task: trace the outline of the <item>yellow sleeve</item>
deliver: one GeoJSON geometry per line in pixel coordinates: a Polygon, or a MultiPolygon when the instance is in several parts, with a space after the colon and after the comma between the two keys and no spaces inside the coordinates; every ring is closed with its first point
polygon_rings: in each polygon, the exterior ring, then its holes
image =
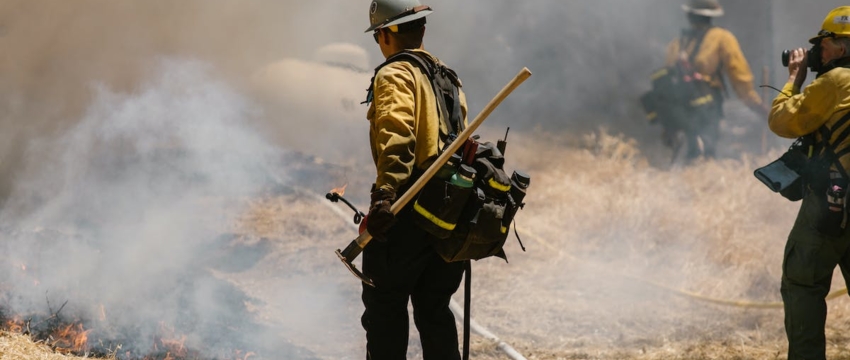
{"type": "Polygon", "coordinates": [[[755,105],[757,106],[762,104],[762,99],[755,90],[753,84],[753,75],[745,57],[736,38],[730,32],[721,39],[720,54],[722,63],[731,82],[732,87],[740,99],[751,106],[755,105]]]}
{"type": "Polygon", "coordinates": [[[459,93],[459,98],[462,117],[462,120],[464,124],[464,129],[469,126],[468,119],[468,108],[465,94],[462,89],[463,88],[458,87],[459,93]]]}
{"type": "Polygon", "coordinates": [[[838,104],[837,87],[828,76],[822,76],[811,83],[802,93],[790,82],[783,87],[783,94],[778,95],[773,102],[769,118],[769,126],[772,131],[781,137],[794,138],[806,135],[815,131],[829,120],[831,113],[838,104]]]}
{"type": "Polygon", "coordinates": [[[666,52],[665,66],[670,66],[675,65],[679,57],[679,45],[680,39],[676,38],[668,44],[666,52]]]}
{"type": "Polygon", "coordinates": [[[380,188],[388,188],[396,191],[409,179],[414,165],[416,140],[415,135],[415,81],[412,72],[403,66],[404,62],[397,62],[381,69],[375,79],[374,97],[375,113],[372,126],[374,135],[372,140],[375,151],[375,159],[377,171],[376,186],[380,188]]]}

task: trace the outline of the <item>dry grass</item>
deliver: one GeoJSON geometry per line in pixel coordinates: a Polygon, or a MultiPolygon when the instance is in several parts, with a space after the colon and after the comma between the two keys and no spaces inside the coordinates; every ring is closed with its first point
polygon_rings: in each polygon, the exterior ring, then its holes
{"type": "Polygon", "coordinates": [[[0,332],[0,360],[54,360],[77,359],[84,359],[83,357],[69,356],[56,353],[48,346],[42,343],[36,343],[29,337],[24,335],[5,332],[0,332]]]}
{"type": "MultiPolygon", "coordinates": [[[[686,168],[670,170],[652,168],[630,141],[601,132],[586,136],[535,132],[511,135],[508,168],[520,164],[533,177],[526,208],[517,219],[528,252],[523,253],[512,239],[507,246],[509,265],[492,258],[474,264],[473,317],[531,359],[546,360],[565,359],[786,359],[782,309],[748,309],[708,304],[647,284],[644,280],[716,298],[762,302],[780,302],[778,291],[783,247],[798,206],[770,192],[753,178],[752,170],[779,154],[731,160],[701,162],[686,168]]],[[[253,311],[259,320],[276,328],[283,337],[325,359],[358,359],[365,352],[360,324],[359,285],[331,253],[352,239],[355,231],[313,194],[292,189],[249,200],[251,209],[235,221],[234,230],[252,237],[269,238],[273,245],[267,257],[254,268],[240,273],[219,275],[235,283],[257,301],[253,311]]],[[[830,302],[827,330],[829,359],[850,359],[850,301],[843,297],[830,302]]],[[[493,344],[473,336],[472,357],[481,360],[505,359],[493,344]]],[[[408,358],[421,357],[414,329],[408,358]]],[[[369,182],[364,171],[361,179],[323,179],[324,183],[369,182]]],[[[3,341],[21,342],[22,336],[4,337],[3,341]]],[[[844,286],[838,275],[833,288],[844,286]]],[[[325,189],[311,189],[321,194],[325,189]]]]}

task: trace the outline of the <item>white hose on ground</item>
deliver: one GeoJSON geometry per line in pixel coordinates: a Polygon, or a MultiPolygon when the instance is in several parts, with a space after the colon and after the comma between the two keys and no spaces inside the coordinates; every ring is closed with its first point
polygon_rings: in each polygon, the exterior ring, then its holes
{"type": "MultiPolygon", "coordinates": [[[[528,360],[517,351],[510,345],[501,340],[490,331],[479,324],[474,319],[470,319],[470,327],[473,332],[490,341],[496,344],[499,349],[501,350],[513,360],[528,360]]],[[[459,322],[463,323],[463,307],[457,303],[453,298],[450,303],[450,308],[457,318],[459,322]]]]}
{"type": "MultiPolygon", "coordinates": [[[[501,340],[486,328],[477,323],[474,319],[470,319],[470,326],[472,331],[482,337],[496,344],[499,349],[501,350],[513,360],[528,360],[517,351],[510,345],[501,340]]],[[[354,224],[349,217],[348,213],[333,204],[323,196],[306,189],[294,186],[288,186],[296,191],[313,198],[327,207],[336,214],[351,224],[357,229],[358,225],[354,224]]],[[[460,323],[463,323],[463,307],[453,299],[450,300],[450,308],[460,323]]]]}

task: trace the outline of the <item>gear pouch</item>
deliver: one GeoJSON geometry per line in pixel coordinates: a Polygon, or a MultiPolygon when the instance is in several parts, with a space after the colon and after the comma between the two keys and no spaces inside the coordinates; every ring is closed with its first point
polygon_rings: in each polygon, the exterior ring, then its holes
{"type": "Polygon", "coordinates": [[[507,206],[487,196],[481,188],[476,188],[467,203],[456,229],[447,239],[436,241],[435,246],[436,251],[445,261],[450,262],[469,260],[477,260],[493,256],[507,259],[502,248],[507,238],[507,228],[504,224],[507,206]]]}
{"type": "Polygon", "coordinates": [[[818,232],[833,237],[841,236],[844,232],[845,228],[845,203],[847,200],[847,181],[831,173],[829,185],[824,193],[818,194],[817,199],[818,205],[814,225],[818,232]]]}
{"type": "Polygon", "coordinates": [[[430,234],[440,239],[448,238],[457,225],[458,220],[462,213],[473,188],[464,188],[443,180],[434,178],[427,183],[420,192],[414,204],[413,219],[415,224],[430,234]]]}

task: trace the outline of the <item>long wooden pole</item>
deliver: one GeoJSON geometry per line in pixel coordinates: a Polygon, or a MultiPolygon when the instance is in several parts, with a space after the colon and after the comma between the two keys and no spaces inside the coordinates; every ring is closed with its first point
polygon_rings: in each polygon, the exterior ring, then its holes
{"type": "MultiPolygon", "coordinates": [[[[391,211],[396,215],[421,189],[465,142],[493,111],[506,98],[520,85],[532,75],[531,71],[527,68],[523,68],[482,110],[467,128],[444,151],[425,172],[391,207],[391,211]]],[[[355,270],[352,263],[372,239],[372,235],[365,230],[342,251],[336,250],[338,257],[359,277],[365,282],[370,283],[355,270]]]]}

